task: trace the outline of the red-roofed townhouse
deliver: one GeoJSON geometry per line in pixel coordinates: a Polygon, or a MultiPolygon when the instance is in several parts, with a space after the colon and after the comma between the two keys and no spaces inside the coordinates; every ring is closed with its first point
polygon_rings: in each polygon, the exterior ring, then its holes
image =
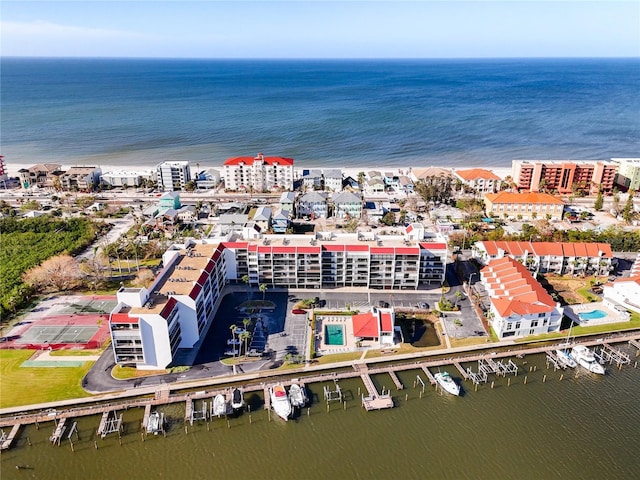
{"type": "Polygon", "coordinates": [[[352,323],[355,342],[370,342],[375,346],[383,348],[394,345],[394,333],[395,313],[393,308],[388,309],[372,307],[370,312],[359,314],[352,316],[352,323]]]}
{"type": "Polygon", "coordinates": [[[603,300],[619,306],[626,310],[630,310],[640,314],[640,275],[627,278],[619,278],[612,282],[605,284],[603,290],[603,300]]]}
{"type": "Polygon", "coordinates": [[[479,263],[486,264],[491,260],[508,256],[517,260],[523,264],[531,271],[538,273],[555,273],[560,275],[567,274],[607,275],[615,269],[616,262],[609,244],[599,243],[542,242],[494,241],[483,241],[474,243],[472,250],[472,257],[477,259],[479,263]]]}
{"type": "Polygon", "coordinates": [[[563,310],[534,278],[524,265],[510,257],[505,257],[500,259],[492,260],[480,271],[481,282],[486,290],[490,301],[490,311],[489,315],[491,326],[500,339],[512,337],[516,338],[551,332],[559,330],[562,317],[563,310]]]}
{"type": "Polygon", "coordinates": [[[236,191],[237,190],[242,190],[258,192],[269,191],[274,189],[285,190],[293,190],[294,161],[292,158],[278,157],[265,157],[261,152],[255,157],[242,157],[230,158],[225,161],[223,167],[223,173],[225,184],[225,189],[236,191]]]}

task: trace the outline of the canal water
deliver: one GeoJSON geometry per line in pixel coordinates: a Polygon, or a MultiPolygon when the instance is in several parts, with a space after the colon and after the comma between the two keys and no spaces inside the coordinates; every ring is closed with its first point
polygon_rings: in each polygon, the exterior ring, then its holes
{"type": "MultiPolygon", "coordinates": [[[[48,442],[54,422],[23,428],[15,446],[1,455],[1,479],[182,479],[241,478],[368,479],[627,479],[636,478],[640,469],[640,367],[608,368],[607,376],[599,377],[581,370],[561,372],[546,369],[543,356],[530,356],[515,360],[521,368],[517,377],[495,378],[475,391],[472,384],[464,382],[464,396],[453,397],[430,388],[413,387],[416,376],[425,377],[421,370],[398,373],[406,388],[398,392],[387,374],[372,377],[378,389],[391,388],[395,409],[365,413],[358,399],[363,386],[360,379],[340,381],[346,404],[331,403],[328,410],[322,398],[323,386],[333,387],[333,383],[309,385],[314,403],[286,424],[261,408],[261,395],[251,394],[252,413],[229,419],[217,419],[209,424],[184,425],[184,404],[160,407],[170,421],[167,436],[150,436],[143,442],[139,426],[144,410],[136,408],[124,411],[124,432],[120,440],[115,433],[104,439],[95,436],[100,417],[79,418],[79,439],[74,439],[74,453],[66,438],[58,448],[48,442]]],[[[460,378],[455,368],[446,368],[456,378],[460,378]]]]}

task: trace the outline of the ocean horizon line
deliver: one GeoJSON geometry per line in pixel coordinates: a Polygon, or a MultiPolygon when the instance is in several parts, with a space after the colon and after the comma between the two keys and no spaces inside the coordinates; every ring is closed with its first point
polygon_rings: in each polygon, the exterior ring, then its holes
{"type": "Polygon", "coordinates": [[[470,57],[466,56],[442,57],[325,57],[321,56],[315,57],[199,57],[186,56],[182,57],[162,56],[114,56],[106,55],[102,56],[64,55],[43,56],[39,55],[0,55],[0,59],[76,59],[91,60],[95,59],[130,60],[201,60],[224,61],[390,61],[442,61],[446,60],[457,61],[515,60],[636,60],[640,60],[640,55],[636,56],[484,56],[470,57]]]}

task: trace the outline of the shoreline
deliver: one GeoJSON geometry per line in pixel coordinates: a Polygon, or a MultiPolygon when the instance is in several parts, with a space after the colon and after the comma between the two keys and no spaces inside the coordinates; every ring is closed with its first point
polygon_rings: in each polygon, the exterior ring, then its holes
{"type": "MultiPolygon", "coordinates": [[[[294,163],[294,178],[302,177],[302,170],[318,169],[323,170],[340,169],[345,176],[350,176],[357,180],[359,172],[368,172],[373,171],[397,173],[401,175],[406,175],[411,171],[419,171],[431,168],[441,168],[453,171],[478,168],[491,171],[501,178],[511,174],[511,167],[485,167],[472,165],[455,167],[438,165],[410,165],[402,166],[368,165],[343,167],[319,164],[299,165],[294,163]]],[[[93,166],[101,168],[102,172],[121,172],[126,171],[131,172],[154,171],[156,165],[133,164],[125,165],[105,164],[85,162],[79,162],[65,163],[53,160],[45,163],[62,164],[62,170],[67,170],[72,167],[79,166],[93,166]]],[[[18,170],[28,168],[42,162],[26,163],[7,162],[5,158],[5,171],[9,177],[18,177],[18,170]]],[[[223,166],[200,162],[189,162],[193,172],[196,168],[196,164],[200,165],[200,171],[210,168],[223,172],[223,166]]]]}

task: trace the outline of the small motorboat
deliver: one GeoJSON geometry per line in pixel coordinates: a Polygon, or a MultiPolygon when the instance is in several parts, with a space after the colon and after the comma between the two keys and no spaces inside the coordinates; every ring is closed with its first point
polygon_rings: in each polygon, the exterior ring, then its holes
{"type": "Polygon", "coordinates": [[[231,405],[234,411],[238,411],[242,409],[244,404],[243,392],[241,388],[235,387],[232,392],[232,396],[231,405]]]}

